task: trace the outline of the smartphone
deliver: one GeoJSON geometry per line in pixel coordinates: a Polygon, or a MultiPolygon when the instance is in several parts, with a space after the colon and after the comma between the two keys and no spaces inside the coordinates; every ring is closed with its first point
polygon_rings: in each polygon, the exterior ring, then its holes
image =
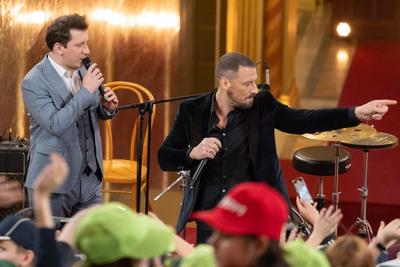
{"type": "Polygon", "coordinates": [[[301,199],[306,201],[311,204],[313,204],[313,199],[311,195],[303,178],[302,177],[298,177],[298,178],[292,180],[292,182],[298,195],[301,199]]]}

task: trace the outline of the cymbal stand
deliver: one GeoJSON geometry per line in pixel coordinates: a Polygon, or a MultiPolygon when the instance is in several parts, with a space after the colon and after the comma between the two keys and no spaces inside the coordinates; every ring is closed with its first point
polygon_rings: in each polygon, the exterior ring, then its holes
{"type": "MultiPolygon", "coordinates": [[[[176,174],[178,174],[178,178],[165,189],[158,195],[152,200],[156,201],[160,198],[173,187],[179,182],[182,181],[181,184],[181,186],[184,190],[186,186],[187,186],[187,183],[190,176],[190,171],[181,171],[176,174]]],[[[183,189],[183,193],[184,191],[183,189]]]]}
{"type": "Polygon", "coordinates": [[[338,208],[339,202],[339,198],[341,191],[340,193],[338,188],[339,180],[339,156],[340,146],[340,142],[336,142],[334,143],[335,153],[335,162],[334,181],[334,189],[332,195],[332,200],[336,211],[338,208]]]}
{"type": "MultiPolygon", "coordinates": [[[[190,176],[190,171],[185,170],[177,173],[178,174],[178,178],[172,183],[164,190],[158,195],[154,198],[154,201],[156,201],[161,197],[179,182],[181,181],[181,182],[180,188],[182,188],[182,201],[179,205],[181,206],[183,202],[185,192],[190,176]]],[[[185,227],[182,232],[182,238],[185,239],[186,237],[186,227],[185,227]]]]}
{"type": "Polygon", "coordinates": [[[352,228],[357,225],[359,226],[358,235],[363,238],[367,237],[370,242],[372,237],[373,233],[371,226],[367,220],[366,215],[367,204],[368,192],[367,182],[368,174],[368,154],[369,150],[364,148],[363,153],[363,175],[362,184],[361,188],[357,188],[360,192],[361,196],[361,215],[357,220],[350,228],[350,232],[352,228]]]}
{"type": "Polygon", "coordinates": [[[321,175],[319,179],[320,180],[319,185],[319,189],[318,193],[316,197],[316,201],[317,205],[316,207],[318,211],[325,207],[326,203],[326,197],[324,193],[323,192],[323,178],[321,175]]]}

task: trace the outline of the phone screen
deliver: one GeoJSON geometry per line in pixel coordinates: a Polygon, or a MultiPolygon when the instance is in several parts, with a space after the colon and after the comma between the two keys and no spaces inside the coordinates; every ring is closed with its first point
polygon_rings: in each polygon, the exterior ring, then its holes
{"type": "Polygon", "coordinates": [[[294,185],[296,191],[300,198],[312,204],[313,202],[313,200],[311,194],[310,194],[306,184],[305,183],[304,179],[301,177],[300,177],[293,180],[292,181],[294,185]]]}

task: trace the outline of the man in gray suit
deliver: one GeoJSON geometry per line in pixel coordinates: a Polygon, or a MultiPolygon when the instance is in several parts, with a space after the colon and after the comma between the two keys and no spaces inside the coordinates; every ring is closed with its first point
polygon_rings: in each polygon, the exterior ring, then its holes
{"type": "Polygon", "coordinates": [[[98,124],[98,119],[111,119],[117,113],[118,100],[114,92],[108,88],[105,88],[104,101],[98,90],[104,79],[96,64],[92,64],[86,71],[82,66],[82,60],[89,55],[88,40],[88,25],[83,16],[75,14],[57,18],[48,26],[46,34],[46,42],[50,52],[35,66],[28,73],[23,80],[22,87],[24,100],[30,119],[30,147],[25,185],[28,190],[28,194],[31,207],[34,181],[44,166],[49,163],[49,155],[56,152],[62,155],[67,161],[69,168],[69,175],[64,184],[52,194],[52,209],[55,216],[69,217],[79,211],[93,204],[101,202],[101,181],[103,174],[103,166],[101,142],[98,124]]]}

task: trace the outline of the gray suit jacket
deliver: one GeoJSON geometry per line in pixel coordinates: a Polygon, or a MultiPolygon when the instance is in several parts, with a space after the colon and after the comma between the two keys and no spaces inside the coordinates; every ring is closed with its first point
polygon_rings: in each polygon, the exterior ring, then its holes
{"type": "MultiPolygon", "coordinates": [[[[63,81],[54,68],[46,55],[39,63],[30,70],[24,78],[22,85],[23,95],[26,108],[29,114],[30,122],[30,148],[28,156],[28,163],[25,186],[31,189],[37,176],[42,169],[49,161],[49,155],[54,152],[61,154],[67,161],[69,168],[69,175],[65,182],[56,192],[59,193],[66,193],[71,189],[78,180],[81,173],[82,157],[79,142],[77,121],[87,109],[90,113],[94,135],[96,154],[96,159],[103,174],[103,166],[101,141],[98,124],[98,119],[111,119],[115,114],[111,115],[107,114],[100,103],[99,97],[99,93],[92,94],[87,89],[82,88],[73,96],[67,88],[63,81]]],[[[82,68],[81,73],[86,72],[82,68]]]]}

